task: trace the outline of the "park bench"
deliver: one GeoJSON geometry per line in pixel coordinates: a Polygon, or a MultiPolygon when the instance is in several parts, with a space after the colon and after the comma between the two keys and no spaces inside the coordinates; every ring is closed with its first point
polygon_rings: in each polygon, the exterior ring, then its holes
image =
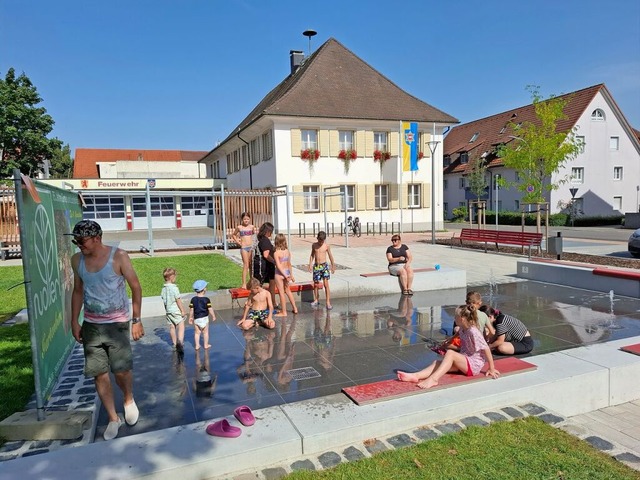
{"type": "Polygon", "coordinates": [[[461,245],[463,241],[485,242],[485,254],[487,251],[487,244],[494,243],[498,252],[500,244],[524,246],[529,246],[529,259],[531,256],[531,247],[540,247],[542,240],[542,233],[520,232],[512,231],[489,230],[469,228],[463,228],[458,237],[455,236],[451,239],[459,240],[461,245]]]}

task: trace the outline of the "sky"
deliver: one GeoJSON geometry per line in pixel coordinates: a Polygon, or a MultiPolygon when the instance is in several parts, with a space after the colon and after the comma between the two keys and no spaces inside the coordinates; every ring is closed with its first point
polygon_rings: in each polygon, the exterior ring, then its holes
{"type": "Polygon", "coordinates": [[[226,137],[271,89],[289,75],[289,50],[309,51],[309,39],[301,34],[309,28],[318,32],[310,42],[311,52],[332,37],[407,92],[465,123],[531,103],[528,85],[537,85],[544,98],[604,83],[633,127],[640,130],[640,0],[539,0],[535,1],[471,0],[338,0],[304,1],[274,0],[0,0],[0,75],[4,78],[9,67],[26,74],[37,88],[46,109],[56,122],[52,135],[75,148],[97,148],[209,150],[226,137]]]}

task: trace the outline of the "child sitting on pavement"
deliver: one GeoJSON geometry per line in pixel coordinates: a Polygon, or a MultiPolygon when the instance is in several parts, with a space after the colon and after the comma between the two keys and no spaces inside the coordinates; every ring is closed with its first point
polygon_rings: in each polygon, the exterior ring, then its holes
{"type": "Polygon", "coordinates": [[[178,287],[175,283],[177,274],[174,268],[165,268],[163,272],[165,283],[161,292],[161,297],[165,306],[167,322],[169,326],[170,335],[173,346],[179,352],[183,352],[184,334],[184,318],[186,315],[178,287]]]}
{"type": "Polygon", "coordinates": [[[207,282],[203,280],[197,280],[192,286],[197,295],[192,298],[189,305],[190,309],[189,324],[195,324],[195,350],[200,350],[200,335],[203,334],[203,338],[204,348],[207,349],[211,347],[209,343],[209,317],[211,317],[211,321],[215,321],[216,317],[209,298],[205,297],[207,282]]]}
{"type": "Polygon", "coordinates": [[[309,272],[313,272],[313,287],[314,301],[310,304],[314,307],[319,306],[319,290],[320,282],[322,282],[326,298],[326,309],[330,310],[333,308],[331,304],[329,284],[330,274],[335,274],[335,264],[329,244],[326,241],[326,232],[320,231],[317,236],[317,242],[313,243],[312,245],[309,263],[309,272]],[[331,265],[327,262],[327,257],[331,265]]]}
{"type": "Polygon", "coordinates": [[[470,377],[478,374],[487,362],[489,364],[489,368],[485,375],[494,378],[498,378],[500,374],[495,368],[490,348],[478,328],[476,308],[472,305],[466,305],[456,308],[456,315],[460,328],[459,333],[461,340],[460,353],[453,350],[447,350],[442,360],[437,360],[421,371],[413,373],[398,371],[397,376],[399,381],[416,383],[418,387],[425,389],[437,386],[439,381],[444,374],[458,372],[470,377]]]}
{"type": "Polygon", "coordinates": [[[259,280],[254,277],[250,280],[248,285],[250,292],[249,296],[244,308],[242,319],[238,321],[237,325],[243,330],[248,330],[259,325],[272,330],[275,326],[275,322],[272,317],[273,308],[273,304],[270,293],[263,288],[259,280]]]}

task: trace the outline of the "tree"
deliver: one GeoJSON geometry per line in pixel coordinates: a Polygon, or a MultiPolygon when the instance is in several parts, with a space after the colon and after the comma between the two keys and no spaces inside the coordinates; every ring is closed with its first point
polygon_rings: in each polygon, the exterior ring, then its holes
{"type": "Polygon", "coordinates": [[[0,80],[0,149],[2,153],[0,160],[0,178],[12,177],[14,168],[18,168],[22,173],[30,175],[41,169],[40,164],[46,159],[51,159],[55,150],[60,150],[62,142],[56,138],[47,138],[55,123],[51,116],[47,114],[45,108],[36,106],[42,101],[35,87],[27,76],[23,73],[16,77],[15,70],[11,67],[7,73],[4,80],[0,80]]]}
{"type": "Polygon", "coordinates": [[[486,177],[487,166],[483,158],[478,158],[474,163],[470,172],[467,176],[470,191],[476,195],[478,201],[487,194],[487,189],[488,185],[486,177]]]}
{"type": "Polygon", "coordinates": [[[71,178],[73,174],[73,160],[71,157],[70,145],[66,144],[54,151],[51,159],[50,174],[51,178],[71,178]]]}
{"type": "Polygon", "coordinates": [[[522,200],[526,203],[544,203],[546,193],[559,188],[561,184],[566,183],[567,178],[560,178],[552,182],[553,174],[558,172],[566,163],[576,157],[582,151],[582,145],[575,137],[575,127],[567,131],[558,131],[558,123],[567,118],[564,110],[570,99],[551,96],[546,100],[541,97],[536,86],[527,88],[531,93],[537,121],[520,124],[508,123],[515,141],[510,142],[499,149],[498,154],[506,167],[516,170],[520,179],[519,183],[514,184],[517,189],[523,193],[522,200]]]}

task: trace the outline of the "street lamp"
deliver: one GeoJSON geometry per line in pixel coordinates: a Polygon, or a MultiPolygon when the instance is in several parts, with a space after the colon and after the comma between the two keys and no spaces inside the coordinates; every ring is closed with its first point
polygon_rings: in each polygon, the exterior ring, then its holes
{"type": "Polygon", "coordinates": [[[498,226],[499,222],[498,218],[499,210],[499,205],[498,196],[499,186],[498,182],[501,177],[502,176],[498,173],[497,172],[494,176],[495,188],[495,211],[496,219],[495,217],[496,230],[498,230],[498,226]]]}
{"type": "Polygon", "coordinates": [[[431,140],[433,141],[426,142],[431,152],[432,166],[432,171],[431,194],[431,223],[432,243],[434,246],[436,242],[435,239],[435,152],[440,141],[431,140]]]}

